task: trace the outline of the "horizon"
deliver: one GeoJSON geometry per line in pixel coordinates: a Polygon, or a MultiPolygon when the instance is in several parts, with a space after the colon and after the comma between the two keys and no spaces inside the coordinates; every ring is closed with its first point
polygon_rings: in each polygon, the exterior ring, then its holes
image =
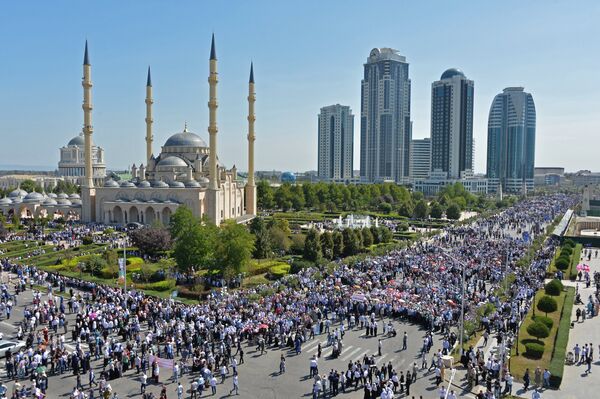
{"type": "Polygon", "coordinates": [[[600,32],[595,23],[600,5],[592,2],[579,2],[577,8],[565,3],[534,2],[523,4],[516,1],[484,4],[469,1],[436,13],[442,1],[425,4],[373,3],[368,6],[335,1],[324,4],[308,0],[300,8],[269,1],[208,5],[187,1],[167,6],[162,2],[82,4],[61,1],[53,3],[6,4],[0,31],[6,56],[0,66],[0,90],[7,94],[0,97],[0,134],[14,144],[0,148],[0,166],[57,166],[60,148],[80,132],[83,120],[81,77],[84,44],[87,37],[92,67],[94,110],[94,142],[105,149],[108,170],[121,170],[143,161],[145,152],[144,95],[147,66],[151,65],[154,94],[154,154],[171,134],[181,131],[185,123],[202,138],[208,139],[208,61],[211,32],[215,32],[219,74],[219,158],[228,166],[237,165],[239,170],[246,170],[247,83],[251,60],[254,64],[257,99],[256,170],[307,171],[317,169],[317,115],[322,107],[337,103],[350,106],[354,115],[354,170],[359,169],[360,81],[367,56],[373,47],[393,47],[410,63],[413,138],[429,137],[430,86],[447,68],[456,67],[475,83],[474,135],[476,173],[485,173],[488,111],[494,97],[508,86],[522,86],[533,95],[537,113],[536,138],[536,166],[557,165],[570,172],[600,169],[594,164],[598,115],[600,80],[596,74],[597,57],[594,40],[600,32]],[[367,20],[378,21],[357,34],[356,26],[367,20]],[[575,73],[558,73],[556,64],[575,73]],[[377,12],[382,4],[389,12],[377,12]]]}

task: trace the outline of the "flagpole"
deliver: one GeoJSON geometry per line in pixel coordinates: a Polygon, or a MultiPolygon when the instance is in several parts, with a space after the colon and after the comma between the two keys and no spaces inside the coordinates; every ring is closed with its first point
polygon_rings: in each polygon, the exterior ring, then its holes
{"type": "Polygon", "coordinates": [[[126,241],[127,238],[125,238],[123,246],[123,253],[124,257],[123,268],[124,289],[124,293],[126,293],[126,246],[127,242],[126,241]]]}

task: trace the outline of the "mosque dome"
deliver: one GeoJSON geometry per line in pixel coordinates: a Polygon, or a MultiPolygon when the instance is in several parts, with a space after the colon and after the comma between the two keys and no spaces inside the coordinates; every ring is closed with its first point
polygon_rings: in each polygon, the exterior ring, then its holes
{"type": "Polygon", "coordinates": [[[200,187],[200,185],[198,181],[194,180],[189,180],[185,182],[185,187],[190,188],[196,188],[200,187]]]}
{"type": "Polygon", "coordinates": [[[75,193],[73,193],[69,195],[69,199],[80,199],[80,198],[79,194],[75,193]]]}
{"type": "Polygon", "coordinates": [[[453,78],[451,77],[458,76],[465,77],[464,73],[459,69],[455,68],[449,68],[451,69],[447,69],[441,76],[441,80],[448,79],[453,78]]]}
{"type": "Polygon", "coordinates": [[[296,176],[291,172],[283,172],[281,175],[281,181],[285,183],[286,182],[291,183],[295,183],[296,179],[296,176]]]}
{"type": "Polygon", "coordinates": [[[43,201],[45,198],[45,196],[43,194],[35,192],[32,192],[26,195],[23,199],[23,201],[28,203],[39,202],[43,201]]]}
{"type": "Polygon", "coordinates": [[[68,142],[67,146],[84,146],[85,142],[83,134],[78,134],[80,135],[76,136],[73,138],[68,142]]]}
{"type": "Polygon", "coordinates": [[[28,195],[28,194],[26,191],[19,188],[18,188],[14,190],[9,194],[9,198],[24,197],[28,195]]]}
{"type": "Polygon", "coordinates": [[[119,185],[116,181],[112,179],[105,180],[104,187],[119,187],[119,185]]]}
{"type": "Polygon", "coordinates": [[[53,193],[49,193],[48,196],[50,198],[56,199],[57,198],[57,194],[53,193]]]}
{"type": "Polygon", "coordinates": [[[57,201],[54,199],[50,197],[48,197],[43,203],[44,206],[50,206],[57,205],[57,201]]]}
{"type": "Polygon", "coordinates": [[[57,200],[57,204],[60,205],[66,206],[70,206],[73,204],[68,199],[64,198],[60,198],[57,200]]]}
{"type": "Polygon", "coordinates": [[[133,182],[128,181],[124,181],[120,183],[120,187],[135,187],[135,184],[131,183],[133,182]]]}
{"type": "Polygon", "coordinates": [[[152,183],[152,187],[157,188],[168,188],[169,186],[168,184],[161,180],[157,180],[159,181],[155,181],[152,183]]]}
{"type": "Polygon", "coordinates": [[[62,192],[59,194],[58,194],[57,198],[60,199],[68,199],[68,195],[62,192]]]}
{"type": "Polygon", "coordinates": [[[138,188],[150,188],[151,186],[151,184],[146,180],[141,181],[138,185],[138,188]]]}
{"type": "Polygon", "coordinates": [[[5,197],[1,199],[0,200],[0,205],[8,205],[12,204],[13,201],[9,198],[5,197]]]}
{"type": "Polygon", "coordinates": [[[179,181],[172,181],[169,185],[169,187],[174,188],[184,188],[185,186],[183,182],[179,181]]]}
{"type": "Polygon", "coordinates": [[[12,203],[15,204],[19,204],[23,202],[22,197],[16,197],[12,199],[12,203]]]}
{"type": "Polygon", "coordinates": [[[181,158],[176,156],[167,156],[167,157],[161,160],[157,165],[159,167],[186,167],[188,166],[186,162],[181,158]]]}
{"type": "Polygon", "coordinates": [[[196,134],[187,130],[187,125],[183,132],[175,134],[168,138],[163,147],[208,147],[205,141],[196,134]]]}
{"type": "Polygon", "coordinates": [[[82,204],[82,200],[80,199],[74,199],[70,202],[72,202],[72,205],[80,205],[82,204]]]}

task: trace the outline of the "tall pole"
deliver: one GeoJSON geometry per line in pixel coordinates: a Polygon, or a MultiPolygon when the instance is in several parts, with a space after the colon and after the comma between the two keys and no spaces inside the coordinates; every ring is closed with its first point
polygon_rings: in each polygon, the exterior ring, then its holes
{"type": "MultiPolygon", "coordinates": [[[[147,166],[152,155],[152,145],[153,141],[152,126],[153,122],[152,113],[152,106],[153,102],[152,95],[152,90],[151,75],[150,66],[148,68],[145,105],[146,103],[146,116],[145,120],[146,124],[146,153],[147,159],[146,164],[147,166]]],[[[140,176],[140,180],[145,180],[145,176],[140,176]]]]}
{"type": "Polygon", "coordinates": [[[217,190],[219,186],[218,182],[219,178],[217,174],[217,132],[218,132],[216,115],[218,106],[217,99],[217,85],[218,81],[217,66],[217,62],[215,46],[214,33],[212,37],[210,59],[209,63],[210,69],[210,74],[208,79],[209,85],[209,100],[208,104],[209,110],[209,128],[208,126],[210,151],[209,156],[209,188],[212,190],[217,190]]]}
{"type": "Polygon", "coordinates": [[[248,173],[248,177],[245,189],[246,205],[246,213],[254,216],[257,212],[256,199],[256,191],[254,175],[254,152],[255,130],[254,132],[255,116],[254,108],[256,97],[254,87],[255,87],[253,69],[253,64],[251,64],[249,83],[248,108],[248,173]]]}
{"type": "Polygon", "coordinates": [[[124,240],[123,247],[123,257],[124,255],[123,262],[123,275],[124,289],[124,293],[128,292],[127,291],[126,278],[126,254],[127,240],[127,236],[124,240]]]}
{"type": "Polygon", "coordinates": [[[464,351],[463,339],[464,335],[464,317],[465,289],[465,282],[466,264],[462,264],[462,276],[461,280],[462,284],[461,305],[461,313],[460,336],[460,349],[461,361],[464,351]]]}
{"type": "Polygon", "coordinates": [[[83,128],[85,149],[84,153],[85,159],[85,177],[83,182],[83,186],[89,188],[94,188],[92,162],[92,136],[93,132],[92,119],[92,95],[91,66],[88,55],[88,45],[86,40],[83,68],[83,76],[82,83],[84,94],[84,99],[82,107],[84,112],[84,124],[83,128]]]}

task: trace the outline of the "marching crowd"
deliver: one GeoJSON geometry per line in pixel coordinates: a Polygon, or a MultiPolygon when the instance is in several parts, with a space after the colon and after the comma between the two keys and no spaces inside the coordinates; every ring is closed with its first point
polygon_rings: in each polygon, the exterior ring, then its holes
{"type": "MultiPolygon", "coordinates": [[[[192,397],[201,397],[205,390],[215,394],[220,382],[231,376],[231,394],[239,390],[239,366],[244,363],[245,344],[257,345],[262,353],[269,347],[290,349],[300,353],[304,343],[316,334],[326,332],[332,345],[341,345],[346,329],[363,329],[376,336],[382,317],[414,320],[446,337],[438,351],[428,339],[421,350],[423,358],[433,349],[432,364],[438,384],[443,380],[444,366],[442,359],[457,339],[452,329],[459,324],[464,289],[465,320],[473,321],[476,308],[490,304],[481,325],[489,334],[514,331],[529,305],[529,300],[541,283],[555,244],[551,239],[536,252],[528,268],[517,267],[517,262],[550,222],[574,204],[574,197],[557,194],[526,199],[499,214],[466,226],[449,228],[443,234],[405,249],[349,265],[340,262],[331,273],[311,268],[272,284],[273,292],[260,297],[260,288],[215,292],[199,305],[189,305],[145,295],[133,290],[127,291],[52,273],[6,259],[1,261],[3,270],[14,276],[14,287],[2,283],[0,298],[6,311],[17,302],[19,292],[41,285],[49,289],[48,295],[35,292],[33,302],[27,305],[19,332],[27,344],[17,352],[6,354],[6,372],[20,384],[12,393],[16,397],[30,394],[42,398],[48,389],[48,375],[70,373],[76,376],[76,385],[71,393],[74,398],[117,397],[111,381],[134,376],[140,380],[140,394],[151,397],[146,388],[151,382],[161,387],[161,397],[166,398],[167,392],[160,379],[160,368],[172,370],[178,399],[190,392],[192,397]],[[190,389],[181,387],[180,378],[185,373],[193,376],[190,389]],[[497,295],[497,289],[503,287],[506,295],[497,295]],[[100,369],[93,367],[94,362],[101,362],[100,369]],[[65,344],[66,335],[72,344],[65,344]]],[[[410,386],[420,371],[415,364],[406,373],[396,370],[392,364],[377,366],[373,356],[349,362],[347,370],[319,374],[318,366],[310,369],[314,397],[337,394],[352,389],[363,389],[365,398],[391,399],[400,392],[410,395],[410,386]]],[[[482,354],[470,349],[461,361],[478,376],[488,369],[482,354]]],[[[279,372],[285,372],[285,358],[282,354],[279,372]]],[[[396,333],[383,324],[386,333],[396,333]]]]}

